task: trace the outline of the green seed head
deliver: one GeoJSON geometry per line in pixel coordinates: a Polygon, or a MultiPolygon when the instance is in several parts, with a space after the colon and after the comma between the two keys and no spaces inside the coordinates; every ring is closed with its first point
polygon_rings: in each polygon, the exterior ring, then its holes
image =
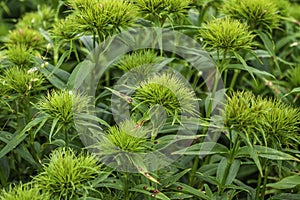
{"type": "Polygon", "coordinates": [[[185,84],[184,80],[172,73],[167,72],[160,75],[156,75],[141,83],[139,87],[137,87],[136,92],[133,96],[134,100],[151,109],[153,106],[158,105],[163,106],[168,115],[174,117],[180,114],[188,114],[195,115],[196,111],[196,106],[197,100],[194,95],[193,91],[185,84]]]}
{"type": "Polygon", "coordinates": [[[22,45],[26,47],[27,49],[31,49],[34,51],[44,51],[46,48],[46,42],[42,35],[37,31],[32,29],[25,28],[23,29],[18,29],[14,30],[9,33],[7,38],[5,41],[5,46],[15,48],[16,45],[22,45]]]}
{"type": "Polygon", "coordinates": [[[7,192],[4,188],[0,193],[0,200],[50,200],[50,195],[47,193],[41,193],[39,188],[36,187],[31,184],[24,184],[20,183],[19,185],[12,187],[11,185],[7,192]]]}
{"type": "Polygon", "coordinates": [[[215,49],[220,50],[233,51],[237,51],[241,49],[250,49],[253,44],[253,40],[254,36],[251,31],[249,31],[247,25],[236,20],[228,18],[220,18],[209,22],[203,26],[200,30],[200,36],[203,40],[204,45],[207,49],[211,50],[215,49]]]}
{"type": "Polygon", "coordinates": [[[82,95],[75,93],[74,94],[66,90],[61,90],[63,91],[53,91],[50,93],[48,93],[46,97],[41,100],[40,101],[37,105],[38,108],[41,112],[46,113],[49,118],[53,120],[58,119],[60,123],[67,124],[72,124],[73,122],[73,113],[80,113],[84,111],[84,109],[86,109],[89,104],[89,98],[83,95],[82,95]]]}
{"type": "Polygon", "coordinates": [[[224,110],[223,111],[224,123],[225,127],[238,130],[246,134],[255,141],[275,148],[276,145],[282,147],[298,145],[299,141],[300,120],[299,109],[289,106],[278,100],[263,98],[261,96],[255,97],[253,93],[249,92],[235,92],[228,99],[224,110]],[[297,140],[296,144],[294,140],[297,140]]]}
{"type": "Polygon", "coordinates": [[[126,72],[138,67],[145,65],[154,64],[157,62],[158,58],[157,54],[155,52],[148,50],[144,50],[142,51],[135,52],[132,54],[123,56],[120,60],[117,65],[118,67],[119,68],[126,72]]]}
{"type": "Polygon", "coordinates": [[[49,29],[54,21],[55,13],[53,9],[47,6],[41,6],[43,7],[38,7],[38,11],[34,12],[29,12],[24,15],[20,21],[16,24],[16,28],[19,29],[24,29],[29,28],[37,30],[40,28],[47,29],[49,29]]]}
{"type": "Polygon", "coordinates": [[[101,155],[112,155],[117,153],[128,152],[136,153],[145,151],[145,146],[146,138],[145,138],[148,132],[148,131],[141,126],[138,126],[138,124],[132,121],[127,120],[119,125],[120,126],[114,126],[110,128],[107,132],[107,137],[104,141],[99,150],[101,155]]]}
{"type": "Polygon", "coordinates": [[[33,63],[33,52],[31,48],[28,49],[25,44],[17,44],[13,46],[9,46],[5,53],[6,58],[13,67],[15,65],[23,68],[27,68],[27,69],[31,67],[33,63]]]}
{"type": "Polygon", "coordinates": [[[90,188],[90,182],[96,178],[100,171],[101,167],[98,163],[97,159],[91,155],[82,153],[77,155],[71,150],[62,149],[58,149],[53,151],[48,164],[43,165],[43,171],[36,176],[33,180],[37,187],[43,191],[49,193],[53,199],[67,199],[71,200],[76,199],[85,195],[90,188]]]}
{"type": "Polygon", "coordinates": [[[34,91],[38,91],[44,88],[42,86],[44,79],[42,75],[34,68],[33,68],[29,70],[24,69],[20,69],[20,68],[15,66],[5,70],[3,73],[3,76],[1,76],[2,84],[7,87],[7,92],[8,92],[12,94],[17,94],[22,95],[27,94],[34,91]]]}
{"type": "Polygon", "coordinates": [[[280,23],[280,18],[281,18],[278,6],[275,1],[265,0],[228,0],[223,3],[222,10],[224,14],[231,17],[245,22],[250,26],[251,30],[257,29],[260,30],[267,30],[272,31],[272,29],[279,27],[280,23]]]}
{"type": "Polygon", "coordinates": [[[135,6],[127,1],[123,0],[71,0],[67,2],[72,9],[71,14],[74,18],[73,23],[73,31],[77,31],[81,33],[85,33],[98,35],[102,39],[109,35],[114,33],[124,28],[131,26],[137,19],[137,12],[135,6]]]}
{"type": "Polygon", "coordinates": [[[162,25],[164,23],[166,19],[168,19],[172,21],[172,19],[176,19],[185,18],[185,17],[192,2],[191,0],[133,0],[133,1],[137,6],[140,12],[144,18],[155,21],[159,21],[162,25]]]}

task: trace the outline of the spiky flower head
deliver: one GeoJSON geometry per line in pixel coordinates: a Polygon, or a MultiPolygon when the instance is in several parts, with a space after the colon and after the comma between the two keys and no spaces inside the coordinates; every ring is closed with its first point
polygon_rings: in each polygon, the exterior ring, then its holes
{"type": "Polygon", "coordinates": [[[20,184],[13,187],[12,188],[11,184],[7,192],[4,188],[0,193],[0,200],[50,200],[50,195],[47,193],[41,193],[39,188],[32,186],[32,184],[26,184],[20,183],[20,184]]]}
{"type": "Polygon", "coordinates": [[[227,17],[225,18],[219,18],[211,21],[206,24],[200,29],[200,33],[199,35],[203,40],[204,47],[210,50],[217,50],[230,51],[234,52],[243,49],[248,49],[252,48],[254,36],[251,31],[249,31],[247,25],[236,20],[227,17]]]}
{"type": "Polygon", "coordinates": [[[129,120],[127,120],[123,122],[118,126],[114,126],[110,127],[105,138],[103,138],[103,141],[98,145],[99,155],[102,156],[108,156],[115,155],[119,153],[128,152],[135,153],[140,152],[144,152],[146,149],[146,137],[148,133],[148,131],[141,126],[139,126],[136,122],[129,120]]]}
{"type": "Polygon", "coordinates": [[[49,163],[43,165],[43,171],[36,176],[33,180],[37,187],[41,189],[42,191],[50,194],[52,199],[66,199],[70,200],[77,199],[87,194],[89,189],[91,185],[91,181],[94,180],[101,171],[101,167],[95,157],[89,154],[82,153],[77,155],[70,149],[67,150],[63,148],[64,149],[57,149],[51,153],[49,163]]]}
{"type": "Polygon", "coordinates": [[[77,17],[71,14],[72,15],[69,15],[63,19],[58,20],[54,23],[53,28],[54,29],[50,30],[52,37],[55,38],[67,40],[71,40],[76,38],[78,33],[78,30],[74,30],[74,24],[73,24],[77,17]]]}
{"type": "Polygon", "coordinates": [[[47,96],[38,102],[37,107],[39,110],[47,115],[49,119],[54,120],[58,120],[60,124],[61,123],[66,125],[73,124],[73,113],[80,113],[84,111],[84,109],[86,109],[89,102],[89,98],[84,95],[79,94],[77,93],[73,93],[69,91],[65,90],[57,91],[53,90],[52,92],[48,92],[47,96]]]}
{"type": "Polygon", "coordinates": [[[186,15],[192,1],[190,0],[132,0],[137,6],[139,8],[139,12],[147,19],[151,20],[155,22],[160,22],[160,26],[164,23],[166,19],[172,20],[172,18],[178,18],[176,19],[184,18],[186,15]]]}
{"type": "Polygon", "coordinates": [[[288,70],[288,74],[287,74],[289,81],[290,84],[291,82],[291,86],[294,87],[300,87],[300,78],[299,80],[300,74],[300,65],[296,66],[295,68],[288,70]]]}
{"type": "Polygon", "coordinates": [[[54,10],[50,7],[46,6],[40,6],[42,7],[38,7],[38,11],[32,12],[27,12],[19,21],[16,25],[16,28],[19,29],[24,29],[29,28],[37,30],[40,28],[47,29],[49,29],[54,21],[55,14],[54,10]]]}
{"type": "Polygon", "coordinates": [[[145,65],[157,63],[155,62],[158,61],[158,57],[156,53],[150,50],[141,50],[143,51],[138,51],[128,55],[123,56],[118,63],[117,66],[119,68],[126,72],[127,72],[137,67],[145,65]]]}
{"type": "Polygon", "coordinates": [[[277,5],[274,1],[266,0],[228,0],[223,3],[222,10],[224,14],[231,17],[245,22],[250,26],[251,30],[257,29],[258,30],[267,30],[272,31],[272,29],[279,27],[281,17],[277,5]]]}
{"type": "Polygon", "coordinates": [[[68,3],[72,9],[70,14],[74,16],[73,26],[73,30],[81,33],[98,35],[100,40],[105,38],[105,37],[118,31],[124,28],[131,26],[137,19],[137,12],[135,6],[127,1],[123,0],[69,0],[68,3]]]}
{"type": "Polygon", "coordinates": [[[0,80],[1,80],[3,85],[6,86],[7,90],[10,94],[27,95],[31,92],[38,91],[43,89],[42,85],[44,81],[44,79],[42,75],[34,68],[30,69],[31,70],[22,69],[16,66],[12,67],[5,70],[4,71],[2,76],[0,76],[0,80]]]}
{"type": "Polygon", "coordinates": [[[136,89],[133,99],[141,105],[148,107],[149,110],[154,106],[159,105],[163,107],[168,115],[176,118],[179,114],[186,115],[196,115],[196,106],[197,100],[192,89],[187,86],[183,79],[174,73],[169,72],[165,72],[159,75],[156,75],[141,83],[136,89]]]}
{"type": "Polygon", "coordinates": [[[46,42],[42,35],[37,31],[32,29],[25,28],[23,29],[18,29],[14,30],[9,33],[7,38],[5,41],[5,46],[10,47],[14,47],[17,45],[22,45],[26,47],[27,49],[31,49],[35,51],[42,51],[46,49],[46,42]]]}
{"type": "Polygon", "coordinates": [[[33,59],[33,52],[31,48],[26,47],[26,45],[22,44],[17,44],[13,46],[9,46],[7,50],[4,51],[4,54],[9,63],[11,63],[12,67],[14,65],[24,68],[30,68],[34,62],[33,59]]]}
{"type": "Polygon", "coordinates": [[[227,99],[226,106],[222,112],[225,127],[226,127],[240,131],[252,138],[254,142],[270,146],[274,148],[290,146],[296,146],[299,144],[300,116],[300,111],[298,108],[294,108],[276,99],[272,99],[264,98],[260,96],[256,97],[252,92],[235,92],[227,99]]]}

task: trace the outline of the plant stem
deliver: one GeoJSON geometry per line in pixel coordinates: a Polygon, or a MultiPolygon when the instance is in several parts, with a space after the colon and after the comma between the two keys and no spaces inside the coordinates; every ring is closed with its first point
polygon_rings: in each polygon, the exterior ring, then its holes
{"type": "Polygon", "coordinates": [[[266,164],[264,178],[263,187],[261,191],[261,199],[264,200],[265,196],[266,187],[268,178],[269,170],[269,169],[266,164]]]}
{"type": "Polygon", "coordinates": [[[68,149],[69,147],[68,134],[68,128],[65,126],[63,126],[63,130],[65,139],[65,148],[68,149]]]}
{"type": "Polygon", "coordinates": [[[219,195],[220,195],[224,192],[226,181],[228,177],[230,170],[232,164],[235,159],[235,155],[240,145],[239,138],[237,135],[233,142],[233,139],[231,130],[229,130],[230,144],[229,156],[228,157],[226,166],[224,176],[222,178],[221,182],[221,186],[218,191],[219,195]]]}
{"type": "Polygon", "coordinates": [[[257,185],[256,189],[256,193],[255,200],[259,200],[259,195],[260,197],[259,193],[260,195],[260,190],[262,179],[261,173],[259,173],[257,185]]]}
{"type": "Polygon", "coordinates": [[[194,162],[193,164],[191,173],[190,178],[190,185],[193,185],[195,180],[195,175],[198,168],[200,158],[198,157],[200,156],[195,156],[194,162]]]}
{"type": "Polygon", "coordinates": [[[231,83],[229,87],[229,90],[233,90],[233,88],[236,82],[238,76],[240,72],[240,70],[234,70],[234,74],[232,78],[231,83]]]}
{"type": "Polygon", "coordinates": [[[130,200],[128,194],[129,185],[128,184],[128,175],[125,171],[124,176],[124,199],[126,200],[130,200]]]}

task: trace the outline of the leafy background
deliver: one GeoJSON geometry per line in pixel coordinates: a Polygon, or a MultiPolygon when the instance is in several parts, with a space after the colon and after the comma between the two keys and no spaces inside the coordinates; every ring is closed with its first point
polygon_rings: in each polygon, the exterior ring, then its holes
{"type": "MultiPolygon", "coordinates": [[[[0,199],[6,200],[29,199],[155,199],[273,199],[300,199],[299,152],[300,115],[299,110],[300,70],[299,44],[300,6],[297,1],[279,0],[98,0],[41,1],[37,0],[15,1],[1,0],[0,5],[0,97],[0,178],[1,188],[0,199]],[[181,32],[197,40],[208,53],[218,70],[218,74],[194,69],[189,62],[176,55],[161,51],[148,49],[128,53],[113,64],[98,84],[94,101],[96,113],[83,115],[90,121],[99,123],[106,135],[105,140],[95,144],[91,147],[100,150],[93,156],[81,141],[74,123],[74,112],[87,112],[92,99],[87,94],[70,92],[78,73],[89,66],[84,60],[91,51],[111,36],[137,27],[160,27],[181,32]],[[133,154],[123,153],[142,153],[154,151],[173,141],[175,137],[179,144],[192,144],[170,153],[180,157],[170,165],[155,171],[149,171],[145,166],[151,162],[133,154]],[[112,94],[129,110],[131,119],[116,124],[113,117],[115,111],[111,108],[112,94]],[[138,173],[121,172],[112,167],[104,165],[103,161],[118,166],[125,162],[135,167],[138,173]],[[177,135],[178,130],[188,130],[182,124],[183,118],[189,122],[189,127],[197,127],[195,136],[177,135]],[[132,73],[147,80],[125,80],[123,85],[116,85],[125,73],[132,73]],[[213,90],[209,90],[201,76],[206,72],[210,78],[213,90]],[[217,106],[213,103],[219,100],[218,93],[226,92],[226,101],[217,106]],[[203,136],[212,129],[212,136],[219,137],[217,141],[206,141],[203,136]],[[160,119],[157,113],[165,117],[164,123],[153,123],[152,119],[160,119]],[[199,157],[200,153],[214,144],[205,157],[199,157]],[[223,80],[225,90],[218,91],[219,79],[223,80]],[[165,66],[178,72],[182,76],[176,76],[165,66]]],[[[188,51],[199,55],[199,50],[191,47],[188,51]]]]}

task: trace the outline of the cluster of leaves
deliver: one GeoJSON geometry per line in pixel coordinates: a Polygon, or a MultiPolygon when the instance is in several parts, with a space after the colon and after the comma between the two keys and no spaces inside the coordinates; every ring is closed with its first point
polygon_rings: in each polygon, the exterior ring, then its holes
{"type": "MultiPolygon", "coordinates": [[[[0,2],[0,21],[6,20],[5,25],[9,23],[9,17],[17,19],[1,31],[0,68],[0,199],[14,200],[29,199],[126,199],[202,199],[206,200],[261,199],[300,199],[299,177],[300,115],[299,105],[300,81],[299,4],[283,0],[92,0],[41,1],[27,0],[22,2],[21,16],[13,10],[20,3],[6,1],[0,2]],[[144,34],[139,42],[141,46],[154,38],[152,48],[132,50],[110,62],[111,56],[123,48],[111,42],[118,33],[129,30],[118,42],[132,45],[134,28],[154,28],[156,35],[144,34]],[[187,39],[174,48],[174,52],[166,52],[162,50],[166,41],[162,41],[163,35],[176,30],[201,44],[203,48],[192,46],[187,39]],[[105,72],[100,70],[103,76],[96,85],[90,85],[82,91],[77,88],[78,82],[82,83],[89,71],[93,74],[91,79],[98,75],[94,70],[95,62],[108,62],[109,66],[105,72]],[[200,66],[192,66],[193,58],[199,58],[200,66]],[[89,87],[95,87],[95,94],[89,94],[89,87]],[[189,54],[194,56],[190,59],[182,59],[189,54]],[[107,55],[106,49],[116,48],[107,55]],[[165,29],[161,33],[157,27],[165,29]],[[206,58],[212,62],[206,64],[206,58]],[[97,48],[102,45],[106,48],[97,48]]],[[[173,42],[177,45],[179,38],[175,37],[173,42]]]]}

